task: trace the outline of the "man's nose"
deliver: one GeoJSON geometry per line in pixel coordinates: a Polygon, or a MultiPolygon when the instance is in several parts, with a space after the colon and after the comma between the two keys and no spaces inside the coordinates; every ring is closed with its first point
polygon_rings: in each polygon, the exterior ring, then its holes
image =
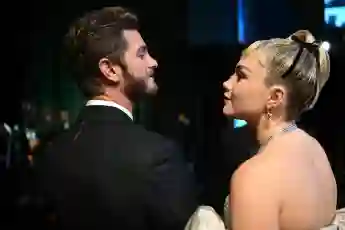
{"type": "Polygon", "coordinates": [[[158,68],[158,64],[156,60],[152,57],[150,55],[149,59],[150,58],[149,62],[150,60],[150,67],[154,69],[158,68]]]}

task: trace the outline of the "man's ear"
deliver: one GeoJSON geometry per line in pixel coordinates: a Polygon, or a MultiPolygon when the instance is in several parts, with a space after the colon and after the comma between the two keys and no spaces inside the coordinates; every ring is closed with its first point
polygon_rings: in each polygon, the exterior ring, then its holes
{"type": "Polygon", "coordinates": [[[111,61],[110,60],[106,58],[101,58],[103,59],[100,59],[98,64],[101,72],[106,79],[112,82],[117,83],[120,81],[120,77],[122,74],[122,70],[119,66],[113,65],[111,61]]]}

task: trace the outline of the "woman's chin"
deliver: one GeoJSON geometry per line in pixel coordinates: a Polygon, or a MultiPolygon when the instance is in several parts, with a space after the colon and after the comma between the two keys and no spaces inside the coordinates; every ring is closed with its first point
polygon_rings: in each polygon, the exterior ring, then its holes
{"type": "Polygon", "coordinates": [[[235,115],[233,109],[226,106],[224,106],[223,109],[223,114],[228,117],[233,117],[235,115]]]}
{"type": "Polygon", "coordinates": [[[224,106],[223,111],[224,116],[229,117],[233,119],[241,120],[245,120],[245,118],[239,114],[237,113],[232,109],[230,109],[225,107],[224,106]]]}

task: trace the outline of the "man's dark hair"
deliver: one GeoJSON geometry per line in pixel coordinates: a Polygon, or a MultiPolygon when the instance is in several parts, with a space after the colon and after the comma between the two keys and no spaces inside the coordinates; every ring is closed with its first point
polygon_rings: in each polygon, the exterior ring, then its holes
{"type": "Polygon", "coordinates": [[[121,7],[107,7],[90,12],[75,21],[71,26],[65,38],[67,53],[71,55],[69,61],[75,71],[74,75],[81,90],[86,97],[91,97],[103,94],[103,83],[98,64],[100,59],[106,57],[112,62],[120,65],[123,64],[122,57],[127,48],[127,44],[123,34],[123,30],[138,30],[138,23],[136,15],[121,7]]]}

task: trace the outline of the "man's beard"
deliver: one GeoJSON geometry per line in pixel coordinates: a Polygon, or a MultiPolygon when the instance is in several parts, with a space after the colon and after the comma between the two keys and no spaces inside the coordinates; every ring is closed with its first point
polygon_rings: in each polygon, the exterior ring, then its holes
{"type": "Polygon", "coordinates": [[[124,75],[125,81],[124,92],[130,101],[134,102],[134,103],[139,101],[143,99],[149,94],[148,90],[148,86],[144,79],[140,78],[136,78],[127,71],[125,71],[124,75]]]}

